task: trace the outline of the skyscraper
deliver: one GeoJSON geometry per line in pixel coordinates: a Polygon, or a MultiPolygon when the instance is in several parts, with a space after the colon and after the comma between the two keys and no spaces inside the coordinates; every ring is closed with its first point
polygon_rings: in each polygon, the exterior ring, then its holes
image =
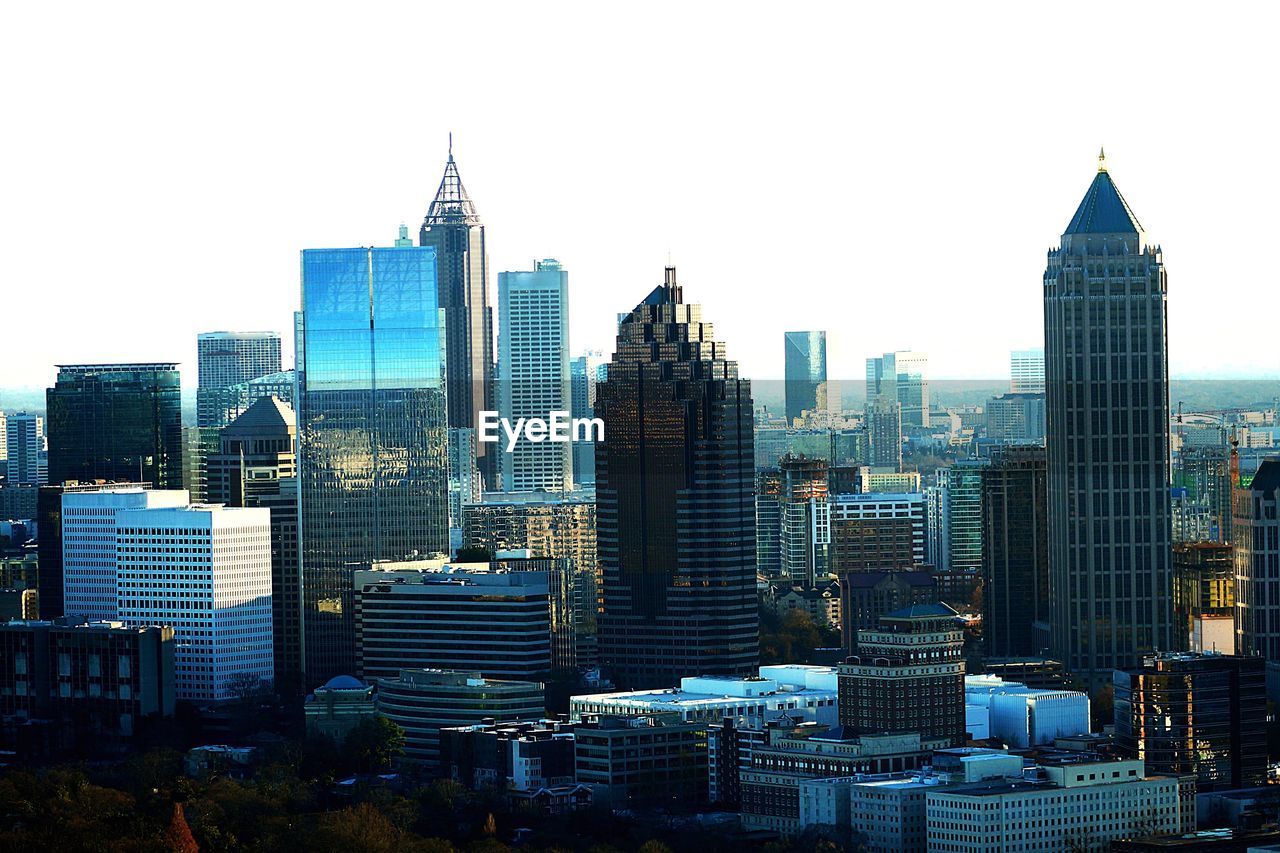
{"type": "Polygon", "coordinates": [[[443,346],[436,282],[436,249],[429,247],[400,246],[387,248],[315,249],[302,252],[302,310],[299,317],[298,368],[298,417],[301,565],[304,593],[305,672],[309,685],[355,670],[352,572],[375,560],[407,558],[415,553],[444,553],[448,548],[448,478],[443,346]]]}
{"type": "MultiPolygon", "coordinates": [[[[421,227],[419,237],[420,247],[434,247],[437,285],[436,305],[445,313],[445,327],[448,427],[477,429],[480,410],[494,410],[493,368],[493,321],[489,298],[485,227],[481,222],[476,208],[461,182],[451,147],[442,180],[421,227]]],[[[480,467],[491,489],[496,468],[485,444],[477,445],[480,467]]]]}
{"type": "Polygon", "coordinates": [[[873,466],[901,471],[902,461],[902,437],[903,415],[902,405],[896,400],[879,397],[868,402],[865,414],[866,427],[868,438],[870,461],[873,466]]]}
{"type": "Polygon", "coordinates": [[[1047,459],[1043,446],[1004,447],[993,453],[991,465],[981,470],[982,553],[984,602],[983,613],[984,636],[987,655],[994,657],[1021,657],[1038,655],[1044,652],[1042,640],[1036,637],[1041,624],[1047,626],[1049,618],[1047,500],[1046,495],[1047,459]]]}
{"type": "Polygon", "coordinates": [[[233,386],[270,374],[281,372],[281,337],[273,332],[236,332],[218,331],[199,333],[197,340],[198,374],[197,401],[197,425],[203,427],[220,427],[229,422],[227,397],[233,386]]]}
{"type": "Polygon", "coordinates": [[[827,383],[826,331],[795,331],[784,333],[785,414],[788,425],[793,424],[805,411],[816,412],[819,408],[819,390],[827,383]]]}
{"type": "Polygon", "coordinates": [[[44,419],[32,413],[21,412],[8,415],[5,419],[7,423],[6,448],[7,485],[44,485],[47,480],[47,458],[45,446],[44,419]]]}
{"type": "Polygon", "coordinates": [[[1248,487],[1235,490],[1233,527],[1236,588],[1235,598],[1237,642],[1235,651],[1242,655],[1259,655],[1271,661],[1280,661],[1280,599],[1273,593],[1280,585],[1280,457],[1265,458],[1248,487]]]}
{"type": "Polygon", "coordinates": [[[778,537],[780,553],[780,572],[784,579],[810,588],[828,577],[830,568],[828,554],[831,541],[831,517],[828,499],[828,465],[826,461],[788,454],[781,459],[780,526],[778,537]]]}
{"type": "Polygon", "coordinates": [[[1068,669],[1097,684],[1104,683],[1112,669],[1136,666],[1157,649],[1173,649],[1172,576],[1170,544],[1169,421],[1165,271],[1160,248],[1147,242],[1145,233],[1113,182],[1100,155],[1098,172],[1061,238],[1060,247],[1050,250],[1044,280],[1050,572],[1053,607],[1052,646],[1068,669]]]}
{"type": "Polygon", "coordinates": [[[983,559],[983,472],[988,464],[988,459],[963,459],[937,472],[938,483],[944,487],[948,503],[947,512],[948,550],[946,571],[935,571],[942,600],[964,603],[969,601],[982,575],[983,559]]]}
{"type": "MultiPolygon", "coordinates": [[[[521,418],[549,419],[552,412],[571,412],[571,397],[568,349],[568,275],[556,260],[537,261],[533,271],[501,272],[498,277],[499,318],[499,350],[496,393],[498,414],[513,425],[521,418]]],[[[564,491],[572,488],[572,451],[569,442],[533,441],[523,434],[509,452],[504,445],[496,451],[503,491],[564,491]]]]}
{"type": "MultiPolygon", "coordinates": [[[[597,384],[603,380],[607,361],[599,351],[588,351],[572,360],[570,365],[572,402],[571,411],[574,418],[594,418],[597,384]]],[[[595,444],[593,440],[579,439],[572,443],[573,467],[573,479],[575,484],[595,484],[595,444]]]]}
{"type": "Polygon", "coordinates": [[[598,540],[604,583],[600,632],[601,658],[621,687],[631,689],[666,686],[691,673],[752,674],[758,662],[758,623],[755,589],[755,528],[753,490],[753,415],[749,381],[738,378],[736,363],[727,359],[724,344],[714,339],[711,325],[703,321],[701,307],[684,303],[674,268],[667,267],[664,280],[619,325],[616,350],[605,381],[598,388],[597,414],[604,420],[605,434],[597,449],[598,540]]]}
{"type": "Polygon", "coordinates": [[[1010,392],[1014,394],[1043,394],[1045,390],[1045,352],[1043,347],[1030,349],[1012,351],[1010,355],[1011,380],[1010,385],[1010,392]]]}
{"type": "Polygon", "coordinates": [[[182,436],[180,376],[175,363],[60,365],[55,385],[46,393],[49,483],[58,484],[68,481],[148,482],[155,488],[179,488],[182,484],[182,436]]]}
{"type": "Polygon", "coordinates": [[[902,409],[902,423],[904,427],[919,427],[929,425],[929,395],[927,379],[927,357],[925,353],[910,351],[896,351],[867,359],[867,404],[878,397],[899,401],[902,409]]]}

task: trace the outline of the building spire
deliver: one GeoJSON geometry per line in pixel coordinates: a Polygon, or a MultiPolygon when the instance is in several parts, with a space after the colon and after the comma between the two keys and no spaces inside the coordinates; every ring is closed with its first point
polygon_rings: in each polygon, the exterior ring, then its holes
{"type": "Polygon", "coordinates": [[[444,224],[455,224],[478,225],[480,220],[474,204],[463,187],[452,151],[452,133],[449,132],[449,141],[448,156],[442,180],[422,226],[427,227],[444,224]]]}
{"type": "Polygon", "coordinates": [[[452,143],[452,134],[451,130],[448,134],[448,162],[453,162],[452,143]]]}
{"type": "Polygon", "coordinates": [[[1101,173],[1107,171],[1106,165],[1105,150],[1101,146],[1098,157],[1098,171],[1101,173]]]}

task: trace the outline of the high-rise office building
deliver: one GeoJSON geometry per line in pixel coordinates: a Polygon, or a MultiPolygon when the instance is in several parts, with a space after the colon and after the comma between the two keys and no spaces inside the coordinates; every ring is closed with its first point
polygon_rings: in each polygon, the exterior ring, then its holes
{"type": "Polygon", "coordinates": [[[207,501],[208,491],[208,458],[218,450],[220,427],[183,427],[183,486],[190,493],[192,502],[201,503],[207,501]]]}
{"type": "Polygon", "coordinates": [[[938,481],[944,488],[948,503],[947,513],[948,551],[946,570],[937,572],[941,596],[944,600],[967,604],[982,576],[983,556],[983,534],[982,475],[988,463],[988,459],[965,459],[937,472],[938,481]]]}
{"type": "Polygon", "coordinates": [[[1043,447],[1029,446],[1002,448],[993,453],[991,464],[980,472],[981,488],[984,640],[988,657],[1023,657],[1043,654],[1049,620],[1047,488],[1047,457],[1043,447]]]}
{"type": "Polygon", "coordinates": [[[857,653],[838,667],[840,723],[858,733],[912,732],[924,737],[946,739],[952,747],[964,744],[966,731],[964,687],[963,633],[958,624],[956,612],[944,604],[917,604],[882,616],[876,628],[858,632],[857,653]]]}
{"type": "Polygon", "coordinates": [[[65,614],[95,621],[119,619],[117,580],[118,547],[117,542],[117,519],[120,513],[129,509],[185,507],[189,502],[189,494],[184,490],[151,490],[135,483],[109,486],[65,487],[61,494],[61,577],[65,614]]]}
{"type": "Polygon", "coordinates": [[[469,428],[449,428],[448,433],[449,506],[449,522],[451,530],[463,528],[464,506],[473,503],[479,503],[483,494],[482,488],[483,484],[478,467],[477,446],[477,433],[469,428]]]}
{"type": "Polygon", "coordinates": [[[1041,393],[1008,393],[988,400],[985,414],[987,438],[1000,443],[1043,443],[1045,431],[1045,394],[1041,393]]]}
{"type": "Polygon", "coordinates": [[[1185,440],[1173,459],[1173,486],[1181,491],[1181,500],[1174,517],[1174,540],[1185,542],[1207,541],[1232,542],[1232,487],[1230,469],[1230,450],[1225,442],[1196,446],[1185,440]]]}
{"type": "Polygon", "coordinates": [[[868,358],[866,363],[867,399],[868,406],[878,397],[898,401],[901,405],[901,418],[903,427],[918,427],[927,426],[929,422],[929,392],[927,378],[927,357],[924,353],[909,351],[895,351],[879,357],[868,358]]]}
{"type": "MultiPolygon", "coordinates": [[[[572,410],[568,349],[568,275],[556,260],[537,261],[533,271],[501,272],[498,277],[499,333],[496,393],[498,415],[514,425],[522,418],[551,419],[553,411],[567,414],[572,410]]],[[[567,442],[544,440],[536,442],[522,434],[509,452],[505,444],[489,451],[497,455],[503,491],[564,491],[572,488],[571,445],[567,442]]]]}
{"type": "Polygon", "coordinates": [[[829,575],[828,552],[831,540],[830,509],[828,499],[827,461],[788,454],[781,461],[782,477],[779,542],[782,577],[810,589],[829,575]]]}
{"type": "Polygon", "coordinates": [[[1215,652],[1234,655],[1236,647],[1235,598],[1237,580],[1231,543],[1206,541],[1192,543],[1176,542],[1173,547],[1175,628],[1178,646],[1196,652],[1215,652]]]}
{"type": "Polygon", "coordinates": [[[1271,457],[1263,460],[1248,487],[1237,488],[1233,501],[1234,513],[1233,524],[1236,589],[1235,599],[1236,653],[1243,655],[1258,655],[1270,661],[1280,661],[1280,598],[1273,593],[1280,585],[1280,457],[1271,457]]]}
{"type": "Polygon", "coordinates": [[[294,696],[302,694],[302,606],[299,561],[296,447],[296,416],[292,409],[274,396],[259,399],[220,431],[220,448],[209,460],[208,500],[232,507],[264,508],[271,513],[272,607],[274,682],[278,694],[294,696]]]}
{"type": "Polygon", "coordinates": [[[1195,775],[1197,792],[1252,787],[1266,784],[1266,697],[1263,659],[1255,657],[1239,657],[1209,654],[1166,653],[1147,658],[1142,666],[1114,672],[1116,742],[1123,754],[1144,760],[1148,773],[1172,776],[1195,775]]]}
{"type": "MultiPolygon", "coordinates": [[[[494,410],[493,369],[493,320],[488,287],[488,260],[484,225],[462,183],[450,149],[441,183],[424,219],[419,235],[420,247],[434,247],[436,270],[436,306],[444,311],[445,327],[448,427],[477,429],[480,410],[494,410]]],[[[489,445],[478,445],[481,470],[491,487],[496,468],[487,452],[489,445]]]]}
{"type": "Polygon", "coordinates": [[[302,310],[298,318],[298,468],[306,682],[314,685],[355,670],[355,647],[352,572],[376,560],[446,552],[449,546],[447,438],[442,331],[437,299],[437,251],[430,247],[399,246],[390,248],[316,249],[302,252],[302,310]]]}
{"type": "Polygon", "coordinates": [[[197,702],[215,702],[238,698],[236,677],[251,676],[269,683],[273,677],[272,640],[270,515],[266,510],[212,506],[186,506],[122,510],[116,516],[118,608],[120,621],[134,626],[159,625],[173,626],[176,641],[175,676],[177,698],[197,702]]]}
{"type": "MultiPolygon", "coordinates": [[[[572,360],[570,365],[572,405],[571,409],[573,418],[594,418],[597,383],[604,380],[607,360],[599,351],[588,351],[572,360]]],[[[578,439],[572,443],[573,465],[573,479],[576,484],[595,484],[595,440],[578,439]]]]}
{"type": "Polygon", "coordinates": [[[1043,394],[1045,390],[1045,349],[1041,348],[1011,351],[1010,364],[1011,373],[1010,392],[1014,394],[1043,394]]]}
{"type": "Polygon", "coordinates": [[[47,391],[46,428],[49,482],[56,485],[67,481],[146,482],[161,490],[182,487],[182,436],[180,376],[175,363],[148,363],[142,364],[60,365],[55,385],[47,391]]]}
{"type": "Polygon", "coordinates": [[[780,469],[772,468],[757,472],[755,501],[757,572],[759,576],[772,580],[782,580],[781,538],[782,522],[782,475],[780,469]]]}
{"type": "Polygon", "coordinates": [[[281,372],[281,337],[273,332],[236,332],[218,331],[200,333],[197,338],[198,383],[197,392],[197,425],[203,427],[222,427],[228,423],[228,392],[232,387],[265,375],[281,372]]]}
{"type": "Polygon", "coordinates": [[[901,471],[902,461],[902,430],[904,422],[902,405],[895,400],[879,397],[867,403],[865,418],[868,437],[870,464],[877,467],[887,467],[897,471],[901,471]]]}
{"type": "Polygon", "coordinates": [[[3,438],[6,445],[5,469],[7,469],[6,486],[22,485],[37,486],[46,484],[48,475],[44,428],[44,417],[20,411],[3,418],[6,422],[6,434],[3,438]]]}
{"type": "Polygon", "coordinates": [[[784,333],[785,412],[788,425],[794,424],[806,412],[816,412],[826,405],[820,405],[820,395],[825,398],[827,377],[826,331],[795,331],[784,333]]]}
{"type": "Polygon", "coordinates": [[[597,490],[599,554],[604,584],[600,622],[601,658],[622,688],[662,687],[689,673],[750,673],[758,663],[758,620],[755,587],[755,530],[753,480],[753,413],[749,382],[741,378],[697,305],[685,303],[674,268],[667,267],[664,280],[619,325],[616,351],[598,391],[597,412],[605,423],[604,439],[597,445],[597,490]]]}
{"type": "Polygon", "coordinates": [[[1055,249],[1050,250],[1044,280],[1050,568],[1053,607],[1053,652],[1070,670],[1097,685],[1105,682],[1111,670],[1139,665],[1146,654],[1173,647],[1173,627],[1169,473],[1170,427],[1166,310],[1166,276],[1160,248],[1147,242],[1145,233],[1099,158],[1099,170],[1055,249]]]}

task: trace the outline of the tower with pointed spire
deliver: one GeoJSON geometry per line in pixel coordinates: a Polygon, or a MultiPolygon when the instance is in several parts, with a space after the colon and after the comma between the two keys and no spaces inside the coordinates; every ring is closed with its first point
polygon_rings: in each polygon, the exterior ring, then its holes
{"type": "MultiPolygon", "coordinates": [[[[441,182],[420,229],[419,245],[435,247],[437,262],[437,294],[445,319],[448,421],[449,428],[477,428],[480,411],[494,409],[493,371],[494,367],[493,322],[488,283],[488,262],[484,227],[473,202],[462,184],[452,150],[451,134],[449,152],[441,182]]],[[[493,483],[493,466],[485,451],[489,445],[477,444],[480,469],[489,483],[493,483]]]]}
{"type": "Polygon", "coordinates": [[[1110,681],[1110,670],[1140,665],[1145,654],[1174,649],[1169,471],[1170,421],[1167,355],[1166,276],[1160,247],[1150,244],[1141,225],[1113,181],[1100,150],[1098,171],[1056,247],[1049,252],[1044,284],[1049,546],[1052,651],[1070,670],[1096,686],[1110,681]]]}

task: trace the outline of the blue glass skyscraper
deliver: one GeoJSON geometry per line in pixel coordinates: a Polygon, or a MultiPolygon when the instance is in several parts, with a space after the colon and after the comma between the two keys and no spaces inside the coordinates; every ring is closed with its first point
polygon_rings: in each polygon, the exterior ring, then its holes
{"type": "Polygon", "coordinates": [[[784,358],[785,384],[785,412],[788,425],[792,424],[807,411],[816,412],[819,407],[819,388],[827,382],[826,343],[825,331],[792,331],[784,334],[785,349],[784,358]]]}
{"type": "Polygon", "coordinates": [[[305,674],[309,685],[355,670],[353,572],[375,560],[448,551],[447,413],[445,400],[442,320],[437,297],[435,248],[402,245],[388,248],[316,249],[302,252],[302,299],[297,343],[300,533],[305,674]]]}

